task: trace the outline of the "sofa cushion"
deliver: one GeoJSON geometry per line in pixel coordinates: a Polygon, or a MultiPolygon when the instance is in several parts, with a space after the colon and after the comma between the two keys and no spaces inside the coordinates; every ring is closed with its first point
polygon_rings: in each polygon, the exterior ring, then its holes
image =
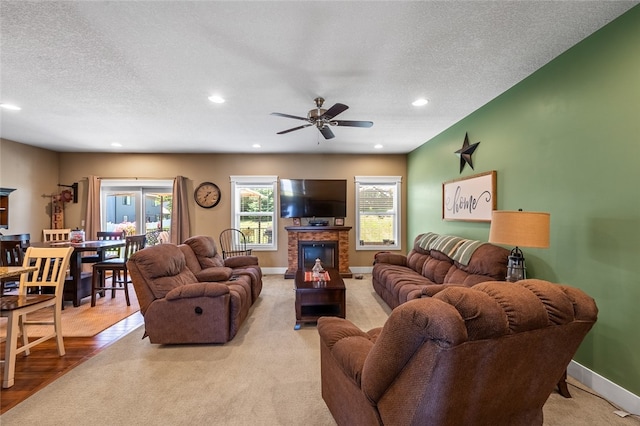
{"type": "Polygon", "coordinates": [[[457,268],[466,272],[471,275],[483,275],[497,281],[504,281],[506,276],[506,269],[508,261],[508,257],[509,251],[504,248],[491,244],[484,244],[476,249],[468,264],[464,265],[454,262],[457,268]]]}
{"type": "Polygon", "coordinates": [[[214,240],[212,238],[204,236],[194,236],[184,241],[184,244],[189,245],[195,254],[199,262],[202,269],[210,267],[215,267],[224,266],[224,262],[221,255],[217,251],[217,247],[214,240]]]}
{"type": "Polygon", "coordinates": [[[134,262],[142,275],[146,277],[147,285],[152,292],[155,298],[164,298],[168,292],[177,287],[192,283],[197,282],[195,275],[186,267],[185,258],[182,252],[177,246],[170,244],[163,244],[140,250],[132,255],[129,261],[134,262]]]}
{"type": "Polygon", "coordinates": [[[215,297],[230,293],[229,292],[229,288],[225,284],[211,283],[194,283],[182,286],[173,289],[166,294],[166,300],[177,300],[186,298],[209,297],[215,297]]]}
{"type": "Polygon", "coordinates": [[[230,268],[221,266],[223,267],[212,267],[200,270],[199,272],[195,273],[196,278],[200,281],[214,282],[221,281],[227,281],[232,276],[233,270],[230,268]]]}
{"type": "MultiPolygon", "coordinates": [[[[532,291],[522,291],[522,282],[517,283],[495,282],[480,283],[472,288],[481,291],[492,297],[506,314],[507,323],[510,333],[518,333],[544,327],[550,325],[549,318],[545,306],[532,291]]],[[[572,310],[571,304],[568,303],[564,305],[572,310]]],[[[557,292],[556,295],[562,294],[562,292],[557,292]]]]}
{"type": "Polygon", "coordinates": [[[441,284],[445,282],[445,279],[449,271],[453,266],[453,262],[447,257],[444,254],[434,251],[432,255],[427,256],[426,260],[423,265],[421,273],[425,277],[434,283],[441,284]]]}
{"type": "Polygon", "coordinates": [[[197,257],[191,247],[185,244],[181,244],[177,246],[182,252],[185,258],[187,268],[189,268],[194,274],[202,269],[199,262],[197,257]]]}
{"type": "Polygon", "coordinates": [[[465,323],[469,340],[476,340],[496,338],[507,334],[509,330],[507,319],[503,310],[494,298],[485,293],[476,293],[470,294],[466,287],[448,287],[433,296],[434,299],[441,300],[455,307],[465,323]]]}

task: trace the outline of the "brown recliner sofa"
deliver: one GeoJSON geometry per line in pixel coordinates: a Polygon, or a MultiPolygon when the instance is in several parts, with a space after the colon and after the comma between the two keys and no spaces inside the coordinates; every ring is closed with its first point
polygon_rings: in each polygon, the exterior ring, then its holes
{"type": "Polygon", "coordinates": [[[161,244],[143,249],[131,256],[126,265],[137,295],[145,325],[145,336],[149,336],[150,343],[169,344],[217,343],[225,343],[233,338],[248,315],[252,304],[251,279],[248,275],[231,276],[219,276],[217,282],[200,282],[188,267],[183,251],[175,244],[161,244]]]}
{"type": "Polygon", "coordinates": [[[218,251],[217,245],[214,239],[208,236],[200,235],[185,240],[183,244],[179,246],[186,258],[187,265],[194,273],[199,281],[218,281],[222,279],[230,279],[233,277],[245,276],[250,278],[250,284],[252,304],[258,299],[262,289],[262,271],[259,265],[258,258],[251,255],[235,256],[224,259],[218,251]]]}
{"type": "Polygon", "coordinates": [[[407,255],[388,252],[375,253],[372,274],[372,283],[375,291],[392,309],[410,300],[426,296],[431,296],[449,286],[463,286],[470,287],[481,282],[505,280],[509,253],[507,249],[488,243],[432,233],[423,233],[415,238],[413,247],[407,255]]]}
{"type": "Polygon", "coordinates": [[[517,283],[487,282],[472,287],[449,287],[431,297],[412,300],[393,310],[384,327],[365,332],[346,320],[334,317],[322,317],[318,321],[321,349],[322,396],[338,425],[524,425],[541,425],[543,421],[543,406],[585,336],[596,321],[597,309],[594,300],[579,289],[528,278],[517,283]]]}

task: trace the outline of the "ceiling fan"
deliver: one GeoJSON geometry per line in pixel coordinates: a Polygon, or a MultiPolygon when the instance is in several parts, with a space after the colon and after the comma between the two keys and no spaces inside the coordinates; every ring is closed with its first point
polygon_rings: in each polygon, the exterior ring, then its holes
{"type": "Polygon", "coordinates": [[[373,122],[369,121],[333,120],[333,118],[349,108],[346,104],[337,103],[327,110],[322,108],[324,101],[322,97],[315,98],[316,108],[309,111],[307,117],[303,117],[274,112],[271,115],[302,120],[309,123],[303,125],[279,132],[276,134],[284,134],[307,127],[314,126],[321,132],[325,139],[333,139],[335,136],[329,126],[343,126],[368,128],[373,126],[373,122]]]}

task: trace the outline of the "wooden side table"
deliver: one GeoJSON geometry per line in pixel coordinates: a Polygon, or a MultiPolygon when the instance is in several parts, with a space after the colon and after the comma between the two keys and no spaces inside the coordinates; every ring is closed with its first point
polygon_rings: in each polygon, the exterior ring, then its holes
{"type": "Polygon", "coordinates": [[[343,280],[339,272],[334,269],[328,269],[329,280],[323,281],[305,281],[305,270],[299,269],[296,273],[294,281],[296,296],[295,300],[296,322],[294,329],[298,330],[303,323],[307,323],[316,322],[319,317],[324,316],[337,316],[345,318],[346,312],[346,288],[343,280]]]}

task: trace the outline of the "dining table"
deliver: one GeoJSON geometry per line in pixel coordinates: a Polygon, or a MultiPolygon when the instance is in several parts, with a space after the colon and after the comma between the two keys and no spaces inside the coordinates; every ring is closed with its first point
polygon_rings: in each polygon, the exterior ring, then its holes
{"type": "Polygon", "coordinates": [[[92,272],[82,272],[83,264],[82,258],[83,254],[90,252],[94,252],[98,254],[96,261],[103,261],[105,258],[105,252],[120,247],[124,247],[126,242],[124,238],[120,240],[102,240],[78,242],[62,242],[58,241],[48,242],[31,242],[31,247],[72,247],[73,250],[70,261],[70,273],[65,282],[63,296],[63,301],[72,301],[74,307],[78,307],[81,303],[81,299],[91,295],[92,272]]]}
{"type": "Polygon", "coordinates": [[[6,278],[15,276],[19,276],[20,274],[35,271],[37,268],[34,266],[0,266],[0,278],[6,278]]]}

